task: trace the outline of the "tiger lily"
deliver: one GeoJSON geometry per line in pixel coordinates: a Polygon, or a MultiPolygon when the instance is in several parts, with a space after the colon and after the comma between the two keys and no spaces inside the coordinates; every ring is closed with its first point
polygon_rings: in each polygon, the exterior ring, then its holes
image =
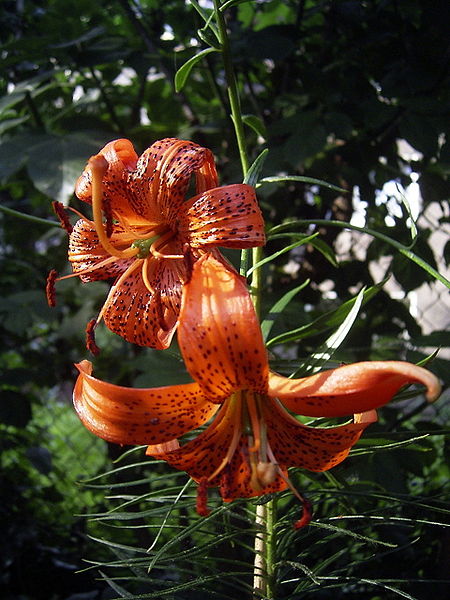
{"type": "MultiPolygon", "coordinates": [[[[290,379],[270,371],[259,323],[244,280],[225,268],[211,255],[203,255],[194,266],[191,280],[184,286],[178,333],[179,345],[188,370],[196,382],[152,389],[131,389],[110,384],[92,377],[92,365],[86,360],[77,365],[80,373],[74,390],[74,404],[79,417],[89,430],[108,441],[123,444],[148,444],[147,454],[164,460],[175,468],[185,471],[198,483],[197,511],[207,515],[206,497],[207,487],[218,487],[223,500],[257,496],[290,488],[300,497],[305,512],[308,503],[294,490],[288,476],[287,467],[298,467],[317,472],[328,470],[343,461],[366,427],[377,420],[375,409],[387,403],[402,386],[413,383],[425,384],[429,401],[436,398],[440,390],[439,381],[429,371],[409,363],[397,361],[362,362],[343,366],[299,379],[290,379]],[[331,427],[313,427],[301,423],[294,414],[310,417],[341,417],[353,414],[351,422],[331,427]],[[180,445],[178,438],[207,423],[207,427],[195,437],[180,445]]],[[[302,526],[309,521],[302,517],[297,526],[302,526]]]]}
{"type": "Polygon", "coordinates": [[[252,187],[243,183],[218,187],[218,180],[212,152],[192,142],[168,138],[156,142],[138,157],[130,141],[121,139],[110,142],[95,156],[91,157],[74,190],[78,198],[92,205],[93,221],[81,216],[72,229],[61,205],[54,205],[62,224],[69,232],[69,257],[73,270],[72,275],[58,278],[55,270],[50,273],[47,284],[49,304],[54,304],[54,282],[66,277],[77,276],[84,282],[115,278],[114,284],[97,318],[88,324],[88,346],[94,354],[98,352],[93,335],[96,325],[103,319],[108,328],[132,343],[161,349],[169,346],[178,321],[182,286],[188,279],[192,263],[207,251],[215,252],[215,257],[225,262],[215,247],[244,248],[263,245],[265,240],[263,219],[252,187]],[[186,200],[191,178],[195,176],[195,196],[186,200]]]}

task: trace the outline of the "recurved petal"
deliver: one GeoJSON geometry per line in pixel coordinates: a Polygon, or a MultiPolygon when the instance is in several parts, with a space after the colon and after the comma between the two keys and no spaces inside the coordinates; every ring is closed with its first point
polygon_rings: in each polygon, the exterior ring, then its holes
{"type": "Polygon", "coordinates": [[[150,257],[144,260],[136,259],[136,267],[131,266],[131,272],[123,274],[111,289],[102,311],[102,316],[108,328],[128,341],[141,346],[163,349],[169,346],[177,325],[179,315],[181,292],[181,282],[177,263],[181,261],[166,259],[155,259],[150,257]],[[150,283],[155,291],[153,294],[146,286],[142,276],[142,269],[150,263],[149,269],[153,272],[150,277],[150,283]]]}
{"type": "Polygon", "coordinates": [[[433,400],[440,394],[440,385],[438,379],[428,370],[406,362],[396,361],[375,361],[350,364],[301,379],[290,379],[271,373],[269,377],[269,394],[280,399],[285,406],[292,411],[307,416],[339,417],[378,408],[390,401],[395,394],[406,384],[417,383],[423,384],[427,389],[426,393],[429,401],[433,400]]]}
{"type": "Polygon", "coordinates": [[[141,155],[135,171],[129,175],[129,184],[136,202],[136,210],[151,219],[158,214],[164,223],[175,224],[178,219],[180,207],[186,199],[186,193],[190,182],[191,176],[195,175],[197,192],[217,186],[217,175],[214,164],[214,158],[211,151],[192,142],[173,138],[167,138],[156,142],[141,155]]]}
{"type": "MultiPolygon", "coordinates": [[[[210,478],[222,464],[227,454],[235,434],[235,430],[238,406],[225,403],[219,409],[213,422],[195,438],[177,449],[170,451],[167,446],[159,447],[154,445],[148,449],[145,454],[161,458],[177,469],[185,471],[197,481],[203,478],[210,478]]],[[[217,485],[217,478],[209,485],[217,485]]],[[[215,403],[216,411],[219,407],[215,403]]]]}
{"type": "Polygon", "coordinates": [[[269,400],[264,406],[269,444],[276,459],[279,463],[288,467],[298,467],[313,471],[325,471],[337,465],[345,459],[353,445],[357,442],[365,428],[376,420],[376,411],[369,411],[354,415],[354,422],[330,428],[318,428],[306,426],[300,423],[276,402],[269,400]]]}
{"type": "Polygon", "coordinates": [[[164,460],[177,469],[185,471],[195,480],[199,481],[206,478],[208,487],[219,487],[223,500],[230,501],[236,498],[251,497],[282,490],[286,488],[286,482],[277,474],[273,482],[263,487],[252,482],[248,451],[248,441],[246,436],[240,433],[240,404],[232,405],[228,402],[222,406],[214,421],[196,438],[182,446],[177,448],[177,442],[173,439],[169,444],[155,445],[148,448],[146,454],[164,460]],[[229,457],[231,447],[234,451],[229,457]]]}
{"type": "MultiPolygon", "coordinates": [[[[72,266],[73,272],[79,274],[81,280],[85,282],[102,280],[116,277],[122,274],[130,265],[134,259],[119,259],[115,257],[111,257],[104,249],[100,243],[93,222],[88,220],[80,219],[75,224],[69,238],[69,246],[68,257],[72,266]]],[[[122,227],[118,225],[114,225],[111,241],[119,249],[122,238],[126,235],[122,227]]]]}
{"type": "Polygon", "coordinates": [[[244,281],[241,277],[208,254],[200,258],[194,265],[190,281],[185,285],[183,290],[178,339],[187,368],[193,378],[201,384],[205,391],[211,398],[222,399],[230,395],[234,390],[251,389],[263,393],[267,392],[268,362],[259,324],[244,281]]]}
{"type": "MultiPolygon", "coordinates": [[[[136,167],[138,157],[131,142],[126,139],[119,139],[110,142],[98,153],[108,161],[108,168],[103,178],[103,195],[105,207],[123,222],[133,225],[145,225],[146,220],[141,218],[135,207],[135,203],[128,186],[128,176],[136,167]]],[[[76,182],[75,193],[79,199],[91,203],[92,189],[92,175],[91,168],[89,162],[82,174],[76,182]]]]}
{"type": "Polygon", "coordinates": [[[75,387],[73,397],[76,412],[85,426],[96,435],[110,442],[129,445],[136,444],[164,444],[198,427],[210,419],[217,410],[217,406],[206,399],[196,383],[146,389],[130,388],[114,385],[92,377],[92,364],[85,360],[75,366],[80,372],[75,387]]]}
{"type": "Polygon", "coordinates": [[[264,245],[265,241],[264,221],[258,205],[254,188],[244,184],[235,184],[211,189],[181,205],[179,220],[179,227],[180,235],[186,238],[192,247],[211,246],[220,246],[232,248],[245,248],[264,245]]]}

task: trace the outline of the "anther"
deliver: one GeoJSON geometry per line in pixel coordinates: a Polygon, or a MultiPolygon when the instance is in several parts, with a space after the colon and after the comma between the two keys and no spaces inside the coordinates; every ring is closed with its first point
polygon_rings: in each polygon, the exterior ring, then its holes
{"type": "Polygon", "coordinates": [[[302,514],[300,519],[293,524],[294,529],[300,529],[306,526],[311,522],[313,514],[312,509],[312,503],[307,499],[299,495],[302,503],[302,514]]]}
{"type": "Polygon", "coordinates": [[[95,328],[97,324],[97,319],[91,319],[88,323],[86,327],[86,346],[89,351],[95,356],[99,355],[100,350],[96,343],[95,338],[95,328]]]}
{"type": "Polygon", "coordinates": [[[47,277],[46,288],[46,295],[48,304],[51,308],[56,306],[56,297],[55,284],[58,274],[56,270],[52,269],[49,273],[47,277]]]}
{"type": "Polygon", "coordinates": [[[197,490],[196,509],[197,513],[201,516],[205,517],[209,515],[210,511],[207,506],[207,492],[208,488],[207,484],[208,482],[207,478],[202,478],[198,484],[197,490]]]}
{"type": "Polygon", "coordinates": [[[61,202],[57,201],[52,201],[52,207],[54,212],[58,218],[60,222],[61,226],[69,235],[72,233],[73,229],[72,225],[65,210],[64,206],[61,202]]]}

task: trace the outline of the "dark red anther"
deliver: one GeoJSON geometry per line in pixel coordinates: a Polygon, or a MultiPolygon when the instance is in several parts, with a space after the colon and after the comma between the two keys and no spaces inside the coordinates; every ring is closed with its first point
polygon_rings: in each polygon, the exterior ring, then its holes
{"type": "Polygon", "coordinates": [[[294,529],[300,529],[306,526],[311,522],[313,513],[312,510],[312,503],[308,500],[302,496],[302,514],[300,519],[294,523],[294,529]]]}
{"type": "Polygon", "coordinates": [[[46,286],[46,293],[48,305],[51,307],[56,307],[56,297],[55,284],[58,274],[56,270],[52,269],[49,273],[47,277],[46,286]]]}
{"type": "Polygon", "coordinates": [[[207,498],[208,482],[207,478],[202,478],[198,484],[197,491],[196,510],[199,515],[205,517],[209,515],[210,511],[207,505],[207,498]]]}
{"type": "Polygon", "coordinates": [[[88,323],[86,327],[86,346],[89,351],[95,356],[99,355],[100,350],[96,343],[95,338],[95,328],[97,324],[96,319],[91,319],[88,323]]]}
{"type": "Polygon", "coordinates": [[[53,209],[60,222],[61,226],[69,235],[72,233],[73,229],[72,225],[65,210],[64,206],[61,202],[57,201],[53,201],[52,204],[53,209]]]}

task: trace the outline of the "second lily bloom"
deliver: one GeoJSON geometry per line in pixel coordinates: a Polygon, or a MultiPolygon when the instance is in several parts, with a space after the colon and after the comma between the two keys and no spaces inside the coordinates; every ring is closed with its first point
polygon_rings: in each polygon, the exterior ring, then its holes
{"type": "Polygon", "coordinates": [[[435,375],[410,363],[396,361],[355,363],[300,379],[290,379],[271,372],[258,320],[243,279],[223,266],[214,256],[206,254],[195,263],[190,281],[184,286],[178,340],[186,365],[194,383],[149,389],[132,389],[113,385],[94,378],[88,360],[77,365],[80,372],[74,392],[75,409],[85,426],[98,436],[115,443],[148,445],[147,454],[163,459],[173,466],[185,471],[199,483],[201,513],[205,513],[205,495],[207,487],[218,487],[224,500],[255,496],[291,487],[287,467],[299,467],[314,471],[325,471],[343,461],[366,427],[376,420],[375,409],[387,403],[403,385],[414,383],[425,384],[428,399],[433,400],[441,389],[435,375]],[[350,417],[348,422],[334,427],[314,427],[303,424],[296,418],[296,414],[312,417],[350,417]],[[207,423],[207,428],[185,442],[179,438],[207,423]]]}

